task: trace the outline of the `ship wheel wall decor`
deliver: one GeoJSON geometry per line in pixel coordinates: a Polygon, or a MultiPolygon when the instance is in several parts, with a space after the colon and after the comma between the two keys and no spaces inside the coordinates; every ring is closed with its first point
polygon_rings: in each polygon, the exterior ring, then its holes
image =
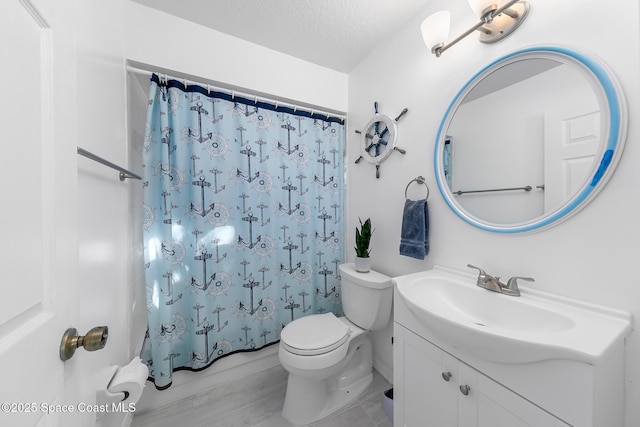
{"type": "Polygon", "coordinates": [[[367,124],[363,131],[357,130],[355,132],[362,135],[361,142],[360,157],[354,162],[357,164],[363,159],[369,163],[374,164],[376,168],[376,178],[380,178],[380,164],[385,160],[395,151],[405,154],[406,151],[396,146],[397,142],[397,122],[401,117],[409,111],[406,107],[395,119],[387,115],[378,113],[378,102],[374,103],[375,114],[367,124]]]}

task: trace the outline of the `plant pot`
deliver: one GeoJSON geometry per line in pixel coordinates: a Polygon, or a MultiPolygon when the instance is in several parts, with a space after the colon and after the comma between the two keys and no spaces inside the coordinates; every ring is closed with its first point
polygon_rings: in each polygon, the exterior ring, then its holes
{"type": "Polygon", "coordinates": [[[356,256],[355,261],[355,268],[357,272],[366,273],[370,271],[370,258],[368,257],[360,257],[356,256]]]}

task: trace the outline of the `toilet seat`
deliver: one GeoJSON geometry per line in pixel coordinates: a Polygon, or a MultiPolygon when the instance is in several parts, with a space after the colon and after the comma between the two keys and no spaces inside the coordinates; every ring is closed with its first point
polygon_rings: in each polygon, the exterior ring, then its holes
{"type": "Polygon", "coordinates": [[[326,313],[307,316],[297,319],[286,326],[281,333],[281,344],[288,351],[294,354],[304,356],[314,356],[328,353],[340,347],[348,342],[351,332],[348,326],[337,318],[333,313],[326,313]]]}

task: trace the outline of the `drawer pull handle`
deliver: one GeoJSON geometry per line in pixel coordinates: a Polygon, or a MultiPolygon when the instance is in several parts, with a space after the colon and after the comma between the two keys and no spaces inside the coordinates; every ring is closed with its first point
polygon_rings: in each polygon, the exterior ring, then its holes
{"type": "Polygon", "coordinates": [[[442,372],[442,377],[445,381],[449,382],[452,377],[452,376],[451,372],[442,372]]]}
{"type": "Polygon", "coordinates": [[[468,395],[470,391],[470,387],[467,385],[460,385],[459,388],[461,393],[466,396],[468,395]]]}

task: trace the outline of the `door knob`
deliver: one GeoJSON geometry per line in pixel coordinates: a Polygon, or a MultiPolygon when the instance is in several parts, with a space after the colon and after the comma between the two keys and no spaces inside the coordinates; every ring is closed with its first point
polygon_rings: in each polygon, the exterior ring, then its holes
{"type": "Polygon", "coordinates": [[[470,390],[470,386],[468,385],[460,385],[459,388],[461,393],[466,396],[469,395],[470,390]]]}
{"type": "Polygon", "coordinates": [[[108,326],[100,326],[91,329],[85,336],[79,336],[75,328],[68,328],[63,335],[60,346],[60,356],[61,360],[65,361],[71,358],[78,347],[83,347],[88,351],[94,351],[99,350],[105,347],[108,337],[108,326]]]}

